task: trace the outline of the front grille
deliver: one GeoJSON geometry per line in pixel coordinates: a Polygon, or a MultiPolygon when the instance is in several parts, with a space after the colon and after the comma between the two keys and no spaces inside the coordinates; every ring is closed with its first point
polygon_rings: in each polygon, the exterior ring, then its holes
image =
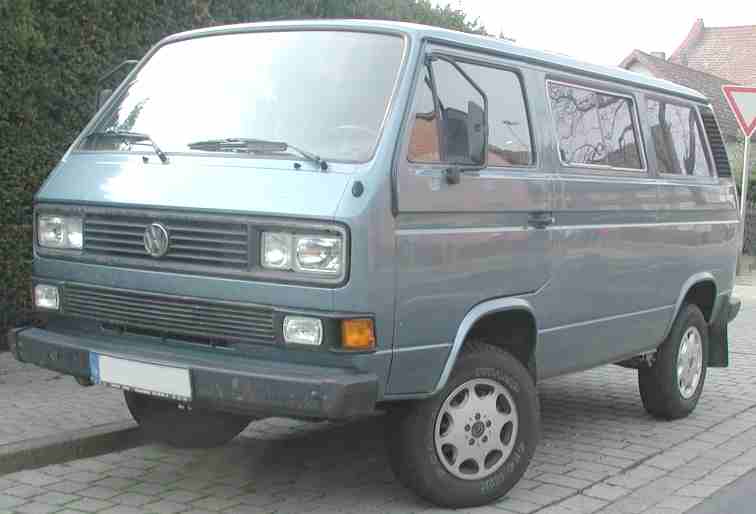
{"type": "Polygon", "coordinates": [[[273,344],[275,340],[273,316],[273,310],[265,307],[144,292],[70,284],[65,287],[63,297],[63,312],[68,315],[96,320],[111,327],[119,327],[127,330],[166,336],[183,337],[212,344],[232,342],[273,344]]]}
{"type": "Polygon", "coordinates": [[[727,153],[716,118],[712,110],[708,107],[701,107],[700,112],[709,141],[714,162],[718,176],[723,177],[731,177],[731,169],[727,153]]]}
{"type": "MultiPolygon", "coordinates": [[[[250,228],[247,224],[230,222],[172,218],[164,219],[160,218],[160,222],[167,230],[169,237],[169,248],[167,253],[159,259],[162,263],[180,266],[197,266],[205,268],[219,268],[235,271],[246,271],[250,269],[250,228]]],[[[100,214],[87,213],[84,222],[84,255],[132,259],[142,259],[148,262],[154,260],[146,251],[144,245],[144,234],[147,227],[156,220],[144,216],[100,214]]]]}

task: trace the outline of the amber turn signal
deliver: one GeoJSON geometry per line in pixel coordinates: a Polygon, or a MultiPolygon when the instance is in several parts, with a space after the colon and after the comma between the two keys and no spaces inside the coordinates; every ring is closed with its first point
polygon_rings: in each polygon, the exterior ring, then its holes
{"type": "Polygon", "coordinates": [[[349,319],[342,321],[342,348],[349,350],[373,350],[376,342],[375,338],[374,325],[372,319],[349,319]]]}

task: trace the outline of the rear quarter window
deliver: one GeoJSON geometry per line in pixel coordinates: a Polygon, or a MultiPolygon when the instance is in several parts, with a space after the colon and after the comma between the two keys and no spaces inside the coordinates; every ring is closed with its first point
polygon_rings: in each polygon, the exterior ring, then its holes
{"type": "Polygon", "coordinates": [[[658,169],[660,173],[678,175],[705,176],[711,176],[711,170],[704,151],[702,133],[697,114],[694,108],[670,103],[650,98],[647,102],[648,121],[654,143],[658,169]]]}

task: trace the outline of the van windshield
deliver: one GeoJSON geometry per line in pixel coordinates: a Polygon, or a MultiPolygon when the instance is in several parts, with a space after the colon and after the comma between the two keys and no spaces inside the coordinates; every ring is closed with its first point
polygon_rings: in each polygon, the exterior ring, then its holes
{"type": "Polygon", "coordinates": [[[80,151],[147,151],[144,146],[124,138],[100,137],[96,134],[116,131],[148,134],[166,152],[208,152],[208,148],[188,145],[199,141],[248,138],[271,141],[282,141],[331,161],[365,162],[373,154],[396,82],[403,52],[403,39],[397,36],[343,31],[289,31],[227,34],[202,37],[172,43],[160,48],[141,69],[118,99],[79,146],[80,151]]]}

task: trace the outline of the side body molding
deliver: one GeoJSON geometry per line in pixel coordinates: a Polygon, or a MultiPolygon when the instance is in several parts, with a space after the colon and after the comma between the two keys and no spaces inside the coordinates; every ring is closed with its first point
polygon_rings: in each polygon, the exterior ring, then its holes
{"type": "Polygon", "coordinates": [[[490,314],[507,311],[514,311],[516,310],[528,312],[536,322],[536,347],[538,343],[537,338],[537,322],[532,305],[526,300],[519,298],[500,298],[482,302],[471,309],[463,319],[459,326],[454,339],[451,350],[438,382],[436,386],[431,394],[435,394],[445,386],[448,379],[466,338],[468,333],[478,320],[490,314]]]}
{"type": "MultiPolygon", "coordinates": [[[[716,299],[719,292],[717,287],[717,283],[713,275],[709,272],[700,272],[693,275],[686,280],[683,285],[680,292],[674,308],[673,315],[670,320],[662,340],[666,339],[670,332],[673,324],[682,306],[685,297],[693,286],[701,282],[710,282],[714,284],[715,290],[715,308],[716,306],[716,299]]],[[[714,319],[716,312],[712,312],[712,319],[714,319]]]]}

